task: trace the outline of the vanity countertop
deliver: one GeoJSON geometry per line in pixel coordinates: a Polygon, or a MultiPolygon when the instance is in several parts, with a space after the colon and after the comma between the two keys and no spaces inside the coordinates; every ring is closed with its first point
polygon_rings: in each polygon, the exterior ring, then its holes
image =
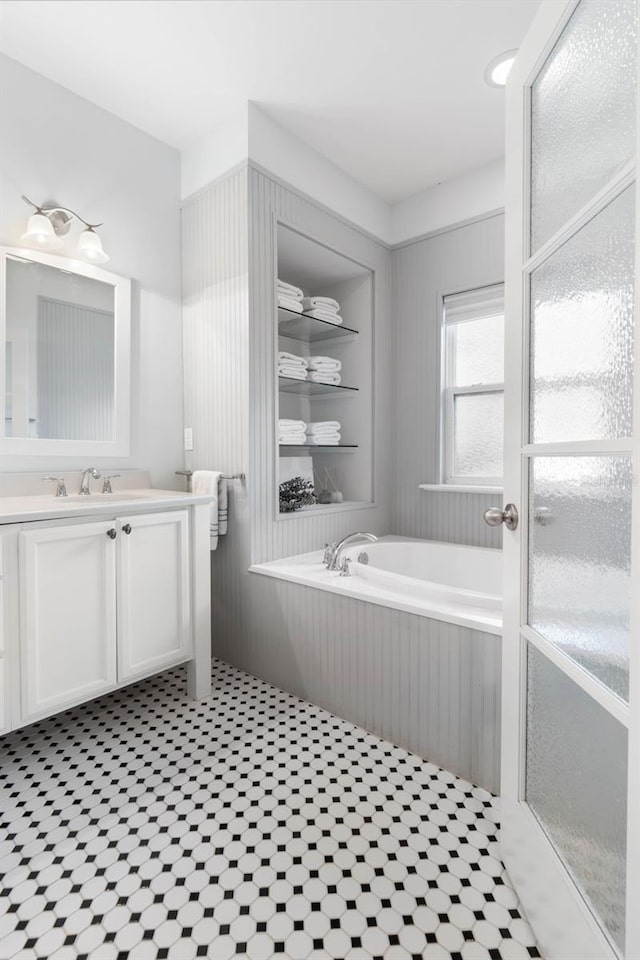
{"type": "Polygon", "coordinates": [[[91,515],[116,515],[140,512],[149,509],[168,508],[206,503],[216,498],[205,495],[197,495],[175,491],[140,487],[130,490],[116,490],[111,494],[94,493],[88,496],[71,495],[67,497],[57,497],[50,495],[6,496],[0,497],[0,525],[70,517],[76,518],[91,515]]]}

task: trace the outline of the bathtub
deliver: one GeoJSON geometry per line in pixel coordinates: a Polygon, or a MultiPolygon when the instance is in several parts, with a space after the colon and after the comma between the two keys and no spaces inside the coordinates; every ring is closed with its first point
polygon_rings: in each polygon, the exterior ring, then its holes
{"type": "Polygon", "coordinates": [[[349,578],[327,570],[322,563],[323,551],[315,552],[254,565],[250,568],[252,572],[296,583],[375,604],[493,634],[500,635],[502,631],[502,607],[501,592],[502,556],[499,550],[399,537],[387,536],[375,543],[361,542],[348,546],[340,555],[351,559],[349,578]]]}

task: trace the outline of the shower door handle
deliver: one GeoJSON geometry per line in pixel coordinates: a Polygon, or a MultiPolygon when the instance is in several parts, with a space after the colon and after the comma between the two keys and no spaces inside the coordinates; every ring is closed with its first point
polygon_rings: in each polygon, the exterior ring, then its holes
{"type": "Polygon", "coordinates": [[[508,503],[503,510],[494,506],[484,511],[483,517],[486,524],[493,527],[499,526],[504,523],[507,529],[512,531],[517,528],[519,518],[517,508],[513,503],[508,503]]]}

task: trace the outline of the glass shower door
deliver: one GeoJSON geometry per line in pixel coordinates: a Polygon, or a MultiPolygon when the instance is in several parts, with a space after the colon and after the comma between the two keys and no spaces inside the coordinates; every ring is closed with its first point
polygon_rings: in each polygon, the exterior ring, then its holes
{"type": "Polygon", "coordinates": [[[544,4],[522,49],[508,92],[507,195],[507,361],[505,451],[505,495],[522,506],[519,530],[505,534],[505,609],[503,723],[504,856],[546,957],[634,957],[635,918],[627,916],[629,793],[631,710],[629,677],[636,668],[638,624],[632,613],[632,576],[637,577],[637,438],[634,434],[634,376],[636,365],[637,200],[636,195],[638,48],[636,0],[581,0],[577,3],[544,4]]]}

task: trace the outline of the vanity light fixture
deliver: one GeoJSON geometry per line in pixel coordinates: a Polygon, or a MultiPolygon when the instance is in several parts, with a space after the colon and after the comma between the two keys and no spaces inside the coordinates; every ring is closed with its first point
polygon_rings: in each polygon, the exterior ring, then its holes
{"type": "Polygon", "coordinates": [[[518,51],[514,49],[505,52],[492,59],[485,69],[484,77],[487,84],[494,87],[504,87],[506,83],[518,51]]]}
{"type": "Polygon", "coordinates": [[[80,234],[77,246],[77,252],[80,257],[92,263],[105,263],[110,259],[104,251],[99,235],[94,231],[103,224],[90,224],[70,209],[52,205],[38,206],[23,195],[22,199],[37,211],[29,217],[26,231],[22,237],[23,241],[42,250],[56,250],[63,246],[63,237],[69,230],[74,219],[83,224],[85,228],[80,234]]]}

